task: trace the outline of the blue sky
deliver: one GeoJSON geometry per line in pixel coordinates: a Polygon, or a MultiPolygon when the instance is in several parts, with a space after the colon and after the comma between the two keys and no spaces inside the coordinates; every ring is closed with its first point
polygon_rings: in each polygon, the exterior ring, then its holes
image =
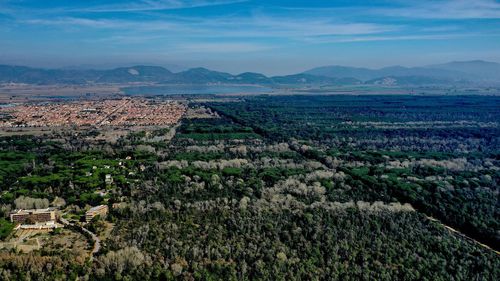
{"type": "Polygon", "coordinates": [[[289,1],[199,0],[122,1],[92,0],[0,0],[0,63],[53,67],[78,66],[109,67],[136,64],[164,65],[170,68],[201,66],[233,73],[252,71],[268,74],[287,74],[301,71],[317,66],[333,64],[355,66],[380,67],[398,64],[408,66],[423,65],[458,60],[480,59],[500,62],[500,2],[493,0],[470,0],[340,1],[293,0],[289,1]]]}

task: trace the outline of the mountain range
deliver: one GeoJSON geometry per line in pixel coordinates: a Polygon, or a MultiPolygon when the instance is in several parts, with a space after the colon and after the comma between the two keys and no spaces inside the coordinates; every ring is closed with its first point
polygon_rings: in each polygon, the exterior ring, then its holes
{"type": "Polygon", "coordinates": [[[88,84],[111,83],[125,84],[130,83],[185,84],[247,84],[270,85],[354,85],[358,84],[379,85],[423,85],[460,84],[464,85],[486,83],[500,84],[500,64],[498,63],[477,60],[473,61],[454,62],[418,67],[412,67],[394,66],[376,69],[340,66],[335,65],[314,68],[301,73],[289,75],[269,77],[259,73],[246,72],[236,75],[211,70],[204,68],[193,68],[185,71],[174,73],[163,67],[142,65],[127,67],[122,67],[106,70],[84,69],[47,69],[8,65],[0,65],[0,83],[19,83],[44,85],[59,84],[88,84]]]}

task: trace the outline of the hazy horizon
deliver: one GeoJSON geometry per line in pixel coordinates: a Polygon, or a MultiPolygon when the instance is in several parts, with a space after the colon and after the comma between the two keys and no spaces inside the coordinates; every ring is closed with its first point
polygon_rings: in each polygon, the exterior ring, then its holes
{"type": "Polygon", "coordinates": [[[175,0],[157,1],[62,1],[52,2],[28,0],[24,1],[0,1],[0,63],[50,68],[89,66],[104,68],[140,64],[159,65],[175,71],[185,68],[202,67],[231,73],[258,72],[268,75],[290,74],[325,65],[337,65],[374,68],[398,65],[412,67],[456,61],[481,60],[500,62],[500,29],[500,2],[492,0],[466,1],[338,1],[330,4],[325,1],[282,1],[206,0],[184,1],[175,0]]]}
{"type": "MultiPolygon", "coordinates": [[[[8,65],[28,67],[43,69],[63,69],[86,70],[108,70],[117,68],[141,66],[149,66],[162,67],[174,73],[182,72],[183,71],[194,68],[206,68],[213,71],[225,72],[234,75],[250,72],[260,73],[257,71],[252,71],[246,70],[233,72],[222,69],[213,68],[201,65],[182,65],[166,63],[164,64],[158,63],[138,62],[107,64],[92,64],[70,65],[54,66],[38,64],[24,64],[12,63],[0,61],[0,65],[8,65]]],[[[481,61],[491,63],[500,63],[496,61],[491,61],[477,60],[471,59],[473,60],[455,61],[437,62],[431,65],[404,65],[400,64],[396,65],[388,65],[376,67],[371,67],[360,65],[351,65],[345,64],[341,65],[337,64],[329,64],[313,66],[307,69],[303,69],[295,72],[287,72],[276,74],[272,74],[267,76],[280,75],[288,75],[305,72],[312,69],[317,68],[333,66],[360,68],[373,70],[377,70],[392,67],[396,67],[400,66],[409,68],[414,67],[425,67],[442,64],[460,62],[466,62],[481,61]]]]}

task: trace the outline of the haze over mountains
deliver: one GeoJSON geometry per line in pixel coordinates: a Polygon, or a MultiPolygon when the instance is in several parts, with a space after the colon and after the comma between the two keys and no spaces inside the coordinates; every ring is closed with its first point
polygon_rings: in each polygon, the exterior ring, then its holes
{"type": "Polygon", "coordinates": [[[418,67],[412,67],[394,66],[377,69],[359,68],[339,66],[327,66],[315,68],[304,72],[311,75],[317,75],[329,77],[350,77],[358,79],[368,83],[375,83],[383,79],[391,78],[402,81],[406,80],[410,83],[422,84],[426,82],[439,83],[448,83],[495,82],[500,81],[500,64],[498,63],[475,60],[473,61],[454,62],[418,67]]]}
{"type": "Polygon", "coordinates": [[[351,67],[333,65],[314,68],[301,73],[289,75],[268,77],[259,73],[246,72],[236,75],[223,72],[214,71],[204,68],[194,68],[184,71],[175,73],[165,68],[158,66],[140,66],[123,67],[106,70],[84,69],[46,69],[7,65],[0,65],[0,83],[20,83],[45,85],[58,84],[88,84],[111,83],[127,83],[142,82],[164,84],[246,84],[269,85],[354,85],[358,84],[379,85],[425,85],[458,84],[462,85],[485,84],[500,84],[500,64],[498,63],[476,60],[472,61],[454,62],[418,67],[391,66],[378,69],[351,67]]]}

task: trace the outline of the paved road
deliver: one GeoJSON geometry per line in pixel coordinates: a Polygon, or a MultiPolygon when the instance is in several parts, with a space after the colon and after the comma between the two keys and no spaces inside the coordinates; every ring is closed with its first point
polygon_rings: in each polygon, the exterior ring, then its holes
{"type": "Polygon", "coordinates": [[[70,225],[81,229],[81,230],[85,232],[91,236],[94,242],[94,246],[91,252],[90,259],[91,260],[92,260],[95,254],[99,251],[101,246],[101,242],[99,238],[97,235],[85,228],[71,223],[68,220],[64,219],[61,215],[60,220],[61,222],[66,225],[70,225]]]}
{"type": "Polygon", "coordinates": [[[91,252],[91,256],[93,257],[100,249],[101,245],[100,247],[101,242],[98,236],[92,232],[85,228],[81,227],[82,230],[90,235],[91,235],[92,238],[94,242],[94,246],[91,252]]]}
{"type": "Polygon", "coordinates": [[[124,104],[118,107],[104,117],[99,121],[96,124],[96,126],[100,126],[107,120],[115,113],[119,110],[126,106],[127,105],[132,101],[128,100],[124,103],[124,104]]]}

